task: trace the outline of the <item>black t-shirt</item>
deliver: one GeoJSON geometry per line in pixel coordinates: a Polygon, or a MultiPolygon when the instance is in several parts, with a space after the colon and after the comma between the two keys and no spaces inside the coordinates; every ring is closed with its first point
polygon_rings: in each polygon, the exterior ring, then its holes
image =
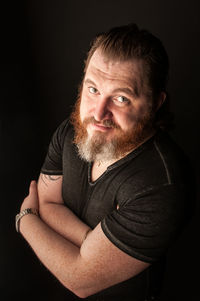
{"type": "Polygon", "coordinates": [[[97,300],[141,300],[145,299],[150,281],[147,277],[154,268],[162,259],[169,247],[180,232],[187,218],[188,209],[186,204],[189,200],[191,188],[189,179],[190,173],[187,160],[183,153],[165,132],[159,131],[149,140],[120,160],[108,167],[106,171],[95,181],[91,182],[91,169],[92,165],[79,158],[76,146],[73,142],[74,131],[72,126],[66,119],[54,134],[41,172],[50,175],[63,175],[63,182],[62,193],[64,202],[80,219],[93,228],[100,222],[103,231],[110,241],[127,254],[142,261],[152,263],[151,267],[137,276],[102,292],[98,294],[97,300]]]}

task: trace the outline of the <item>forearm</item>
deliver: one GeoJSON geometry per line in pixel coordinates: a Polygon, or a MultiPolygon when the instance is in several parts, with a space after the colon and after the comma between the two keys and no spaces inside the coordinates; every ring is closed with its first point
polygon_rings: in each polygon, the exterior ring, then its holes
{"type": "Polygon", "coordinates": [[[78,295],[78,279],[76,279],[77,272],[77,268],[79,264],[80,258],[80,248],[79,248],[70,242],[65,239],[60,235],[54,231],[47,225],[38,217],[32,214],[28,214],[20,220],[20,232],[32,248],[38,257],[41,261],[60,282],[69,289],[78,295]]]}
{"type": "MultiPolygon", "coordinates": [[[[129,256],[112,244],[102,231],[100,224],[92,230],[82,244],[80,248],[55,231],[42,220],[39,216],[32,214],[22,215],[18,223],[20,231],[41,261],[62,284],[80,297],[84,298],[132,277],[141,271],[149,265],[129,256]]],[[[24,200],[21,206],[21,213],[27,208],[38,209],[38,200],[37,185],[34,180],[29,187],[29,194],[24,200]]]]}
{"type": "Polygon", "coordinates": [[[50,203],[46,202],[46,203],[39,207],[40,215],[43,221],[48,225],[54,230],[65,238],[70,241],[77,246],[80,247],[87,234],[91,229],[90,227],[85,224],[69,209],[64,205],[62,204],[50,203]]]}

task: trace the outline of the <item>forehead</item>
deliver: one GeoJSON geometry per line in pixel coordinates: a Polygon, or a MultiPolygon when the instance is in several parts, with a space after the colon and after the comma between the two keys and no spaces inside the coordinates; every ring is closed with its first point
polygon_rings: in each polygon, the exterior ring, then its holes
{"type": "Polygon", "coordinates": [[[92,56],[88,65],[86,72],[85,77],[90,76],[96,76],[98,79],[114,81],[118,82],[118,81],[129,85],[133,85],[137,84],[138,88],[142,88],[143,86],[144,73],[143,70],[143,64],[142,60],[138,60],[136,59],[123,61],[110,59],[104,55],[101,51],[97,49],[92,56]]]}

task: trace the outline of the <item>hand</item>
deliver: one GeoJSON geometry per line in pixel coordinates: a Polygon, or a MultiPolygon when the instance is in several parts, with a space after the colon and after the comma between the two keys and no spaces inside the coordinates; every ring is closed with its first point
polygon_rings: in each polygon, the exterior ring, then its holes
{"type": "Polygon", "coordinates": [[[28,208],[39,209],[39,203],[38,194],[37,185],[36,181],[32,181],[30,184],[29,190],[29,194],[28,195],[24,200],[21,206],[20,212],[21,211],[28,208]]]}

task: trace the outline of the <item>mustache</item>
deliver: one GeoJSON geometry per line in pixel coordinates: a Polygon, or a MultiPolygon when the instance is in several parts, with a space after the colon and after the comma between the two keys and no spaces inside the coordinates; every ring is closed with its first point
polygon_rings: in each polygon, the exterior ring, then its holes
{"type": "Polygon", "coordinates": [[[121,129],[119,125],[117,125],[114,121],[110,119],[106,119],[101,122],[99,122],[93,117],[87,117],[89,118],[85,118],[83,122],[84,125],[86,126],[91,123],[97,125],[101,125],[105,127],[113,128],[117,129],[121,129]]]}

